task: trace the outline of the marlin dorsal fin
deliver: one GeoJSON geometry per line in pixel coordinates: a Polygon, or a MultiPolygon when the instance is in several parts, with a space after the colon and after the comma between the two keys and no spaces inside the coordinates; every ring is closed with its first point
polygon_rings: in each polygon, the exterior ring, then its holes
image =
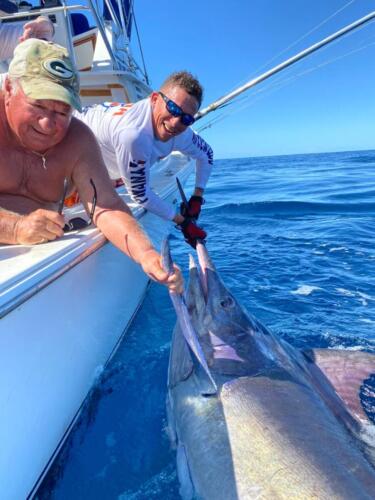
{"type": "Polygon", "coordinates": [[[331,349],[315,349],[308,351],[308,355],[319,368],[330,382],[338,395],[344,402],[348,410],[355,419],[361,423],[370,423],[375,424],[375,413],[370,409],[375,407],[375,397],[374,388],[371,389],[370,378],[375,379],[375,355],[366,352],[360,351],[337,350],[331,349]],[[371,398],[370,405],[367,401],[371,398]]]}

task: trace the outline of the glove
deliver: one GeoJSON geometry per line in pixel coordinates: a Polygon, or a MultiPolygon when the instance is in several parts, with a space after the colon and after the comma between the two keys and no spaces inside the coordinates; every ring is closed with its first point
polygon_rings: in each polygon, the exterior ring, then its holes
{"type": "Polygon", "coordinates": [[[208,234],[198,226],[190,219],[186,219],[179,225],[184,236],[186,242],[195,248],[198,239],[204,240],[208,234]]]}
{"type": "Polygon", "coordinates": [[[202,204],[204,204],[204,199],[200,196],[195,195],[191,196],[188,202],[188,208],[186,209],[185,203],[181,203],[180,210],[181,215],[188,218],[198,219],[199,215],[200,215],[201,209],[202,204]]]}
{"type": "Polygon", "coordinates": [[[188,216],[193,218],[198,219],[201,211],[201,207],[204,202],[205,202],[202,196],[192,195],[188,203],[189,209],[189,211],[188,216]]]}

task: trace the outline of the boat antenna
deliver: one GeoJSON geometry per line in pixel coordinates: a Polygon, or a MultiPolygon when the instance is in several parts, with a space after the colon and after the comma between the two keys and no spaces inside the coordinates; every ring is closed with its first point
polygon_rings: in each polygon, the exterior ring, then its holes
{"type": "Polygon", "coordinates": [[[197,113],[195,117],[196,120],[200,119],[209,113],[219,108],[250,88],[253,87],[289,66],[304,58],[310,54],[318,50],[322,47],[343,36],[375,18],[375,11],[372,12],[320,41],[314,44],[274,67],[259,76],[252,79],[248,82],[222,97],[197,113]]]}

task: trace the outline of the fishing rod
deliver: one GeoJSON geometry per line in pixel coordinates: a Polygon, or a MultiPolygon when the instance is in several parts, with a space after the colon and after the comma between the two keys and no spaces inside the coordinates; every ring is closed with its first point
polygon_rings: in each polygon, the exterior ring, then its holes
{"type": "Polygon", "coordinates": [[[252,79],[250,81],[215,101],[205,108],[197,112],[195,116],[196,121],[207,115],[209,113],[221,107],[242,93],[274,75],[289,66],[290,66],[314,52],[361,26],[375,18],[375,10],[367,15],[352,23],[320,41],[314,44],[274,67],[259,76],[252,79]]]}

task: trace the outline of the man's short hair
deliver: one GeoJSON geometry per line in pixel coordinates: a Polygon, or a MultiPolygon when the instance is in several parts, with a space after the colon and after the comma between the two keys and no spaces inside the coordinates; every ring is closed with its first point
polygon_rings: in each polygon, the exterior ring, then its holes
{"type": "Polygon", "coordinates": [[[164,82],[161,87],[162,90],[168,87],[175,86],[181,87],[183,89],[190,95],[194,97],[198,102],[200,108],[202,102],[203,96],[203,88],[197,79],[190,73],[186,71],[179,71],[171,74],[164,82]]]}

